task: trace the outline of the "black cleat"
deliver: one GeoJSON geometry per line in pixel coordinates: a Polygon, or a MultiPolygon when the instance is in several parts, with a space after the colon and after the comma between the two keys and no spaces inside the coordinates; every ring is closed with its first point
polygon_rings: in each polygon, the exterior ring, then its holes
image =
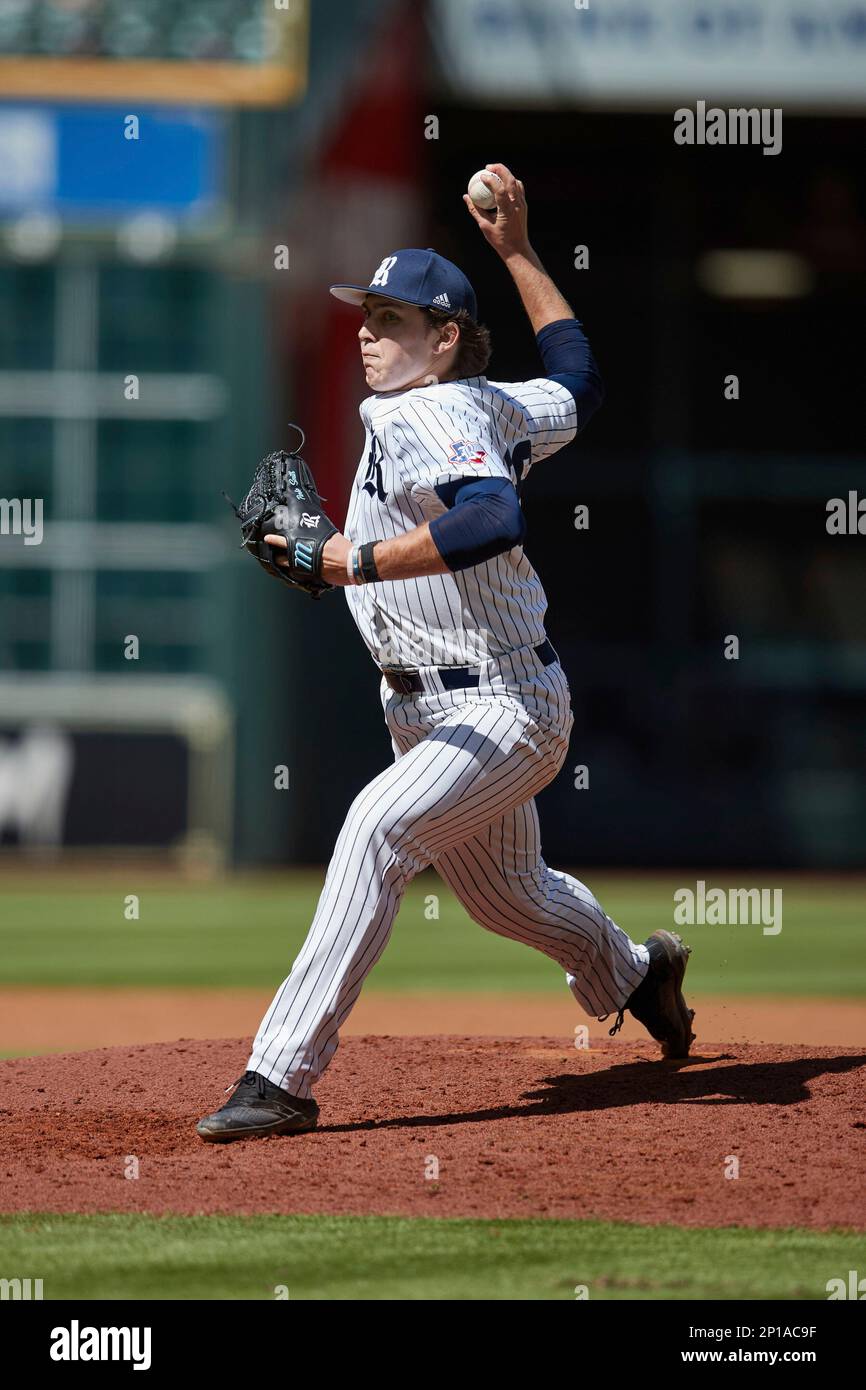
{"type": "Polygon", "coordinates": [[[683,945],[680,935],[659,929],[650,935],[645,944],[650,952],[650,962],[647,974],[619,1012],[615,1024],[609,1031],[612,1037],[622,1025],[624,1009],[628,1009],[662,1047],[663,1056],[671,1058],[687,1057],[694,1037],[691,1026],[695,1011],[687,1007],[681,988],[691,947],[683,945]]]}
{"type": "Polygon", "coordinates": [[[319,1111],[315,1100],[294,1097],[257,1072],[248,1071],[235,1084],[236,1088],[228,1101],[216,1112],[203,1118],[196,1126],[198,1135],[206,1142],[225,1142],[237,1139],[261,1137],[311,1131],[316,1127],[319,1111]]]}

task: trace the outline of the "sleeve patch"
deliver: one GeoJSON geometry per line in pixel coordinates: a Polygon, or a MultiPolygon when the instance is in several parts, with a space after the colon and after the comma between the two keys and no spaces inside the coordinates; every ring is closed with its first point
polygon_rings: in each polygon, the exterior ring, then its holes
{"type": "Polygon", "coordinates": [[[448,464],[461,466],[468,465],[483,466],[487,460],[487,453],[478,441],[456,440],[450,442],[448,464]]]}

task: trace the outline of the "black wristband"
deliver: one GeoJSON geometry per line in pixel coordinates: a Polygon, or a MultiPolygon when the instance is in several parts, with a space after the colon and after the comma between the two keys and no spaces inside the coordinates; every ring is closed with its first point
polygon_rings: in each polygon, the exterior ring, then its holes
{"type": "Polygon", "coordinates": [[[379,576],[373,555],[374,546],[380,542],[375,540],[364,544],[360,547],[359,558],[359,566],[362,578],[362,582],[367,583],[379,581],[379,576]]]}

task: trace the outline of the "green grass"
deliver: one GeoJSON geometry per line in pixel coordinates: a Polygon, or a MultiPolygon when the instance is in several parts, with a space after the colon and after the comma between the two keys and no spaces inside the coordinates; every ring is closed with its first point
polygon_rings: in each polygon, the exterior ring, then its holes
{"type": "MultiPolygon", "coordinates": [[[[0,984],[235,986],[273,987],[287,972],[311,921],[322,882],[322,872],[236,877],[205,886],[141,875],[131,865],[127,874],[99,880],[72,875],[24,878],[10,875],[3,883],[0,931],[0,984]],[[140,920],[124,918],[124,897],[134,893],[140,896],[140,920]]],[[[783,887],[783,929],[778,936],[764,936],[760,926],[697,926],[681,929],[695,949],[690,966],[691,987],[706,994],[761,993],[855,997],[866,995],[866,882],[853,879],[812,878],[766,873],[708,876],[708,886],[783,887]]],[[[403,992],[427,990],[552,992],[562,990],[562,971],[543,956],[476,926],[436,876],[428,873],[409,886],[390,943],[367,988],[403,992]],[[425,916],[425,898],[438,894],[439,920],[425,916]]],[[[657,927],[673,927],[673,891],[694,883],[696,875],[620,876],[587,873],[587,880],[608,913],[639,941],[657,927]]]]}
{"type": "Polygon", "coordinates": [[[286,1285],[290,1299],[507,1300],[575,1299],[575,1286],[586,1284],[590,1299],[826,1299],[826,1282],[866,1263],[864,1236],[840,1231],[826,1234],[794,1230],[687,1229],[589,1221],[408,1219],[392,1217],[155,1217],[112,1214],[63,1216],[34,1213],[0,1217],[0,1274],[42,1279],[45,1299],[274,1299],[277,1286],[286,1285]]]}

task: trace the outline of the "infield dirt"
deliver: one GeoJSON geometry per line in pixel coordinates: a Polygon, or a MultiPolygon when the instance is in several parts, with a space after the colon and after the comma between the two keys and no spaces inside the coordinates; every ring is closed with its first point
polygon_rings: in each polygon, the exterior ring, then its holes
{"type": "MultiPolygon", "coordinates": [[[[251,1037],[273,998],[273,990],[115,986],[15,986],[0,987],[0,1053],[68,1052],[107,1046],[174,1041],[178,1038],[222,1038],[247,1031],[251,1037]]],[[[365,991],[340,1031],[343,1038],[352,1035],[416,1035],[544,1036],[553,1042],[568,1044],[581,1022],[589,1028],[590,1036],[604,1038],[607,1028],[579,1012],[566,989],[561,995],[421,992],[400,993],[365,991]]],[[[713,998],[701,993],[697,1000],[699,1037],[712,1037],[728,1044],[813,1042],[825,1046],[866,1047],[866,1002],[850,998],[732,996],[713,998]]],[[[645,1038],[644,1029],[627,1014],[619,1041],[645,1038]]]]}
{"type": "Polygon", "coordinates": [[[225,1088],[244,1071],[249,1040],[183,1041],[0,1061],[0,1209],[7,1211],[202,1213],[322,1212],[495,1217],[586,1217],[695,1225],[866,1229],[862,1177],[866,1152],[866,1120],[863,1109],[866,1048],[698,1043],[687,1062],[662,1062],[653,1043],[610,1041],[586,1051],[553,1042],[548,1037],[348,1036],[316,1090],[322,1113],[319,1131],[309,1135],[206,1146],[195,1135],[195,1120],[222,1104],[225,1088]]]}

